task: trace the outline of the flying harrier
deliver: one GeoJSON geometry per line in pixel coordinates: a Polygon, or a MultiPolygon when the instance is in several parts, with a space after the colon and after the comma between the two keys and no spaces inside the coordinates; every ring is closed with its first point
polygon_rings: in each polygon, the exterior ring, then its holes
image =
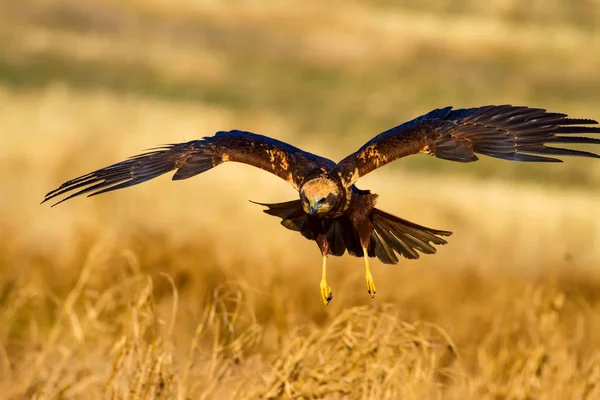
{"type": "Polygon", "coordinates": [[[287,181],[299,192],[299,199],[275,204],[256,203],[268,207],[264,212],[282,219],[281,224],[288,229],[300,232],[304,237],[317,243],[322,255],[322,275],[319,292],[325,305],[332,300],[332,291],[326,280],[326,255],[342,256],[346,250],[351,255],[364,258],[366,269],[366,285],[368,293],[374,298],[376,289],[369,266],[369,257],[376,257],[384,263],[396,264],[399,255],[412,259],[419,258],[419,252],[432,255],[436,250],[433,246],[448,243],[441,237],[450,236],[451,232],[424,227],[389,214],[375,208],[378,195],[355,187],[357,180],[372,171],[404,156],[421,153],[452,161],[469,162],[478,160],[476,153],[507,160],[535,162],[563,162],[555,156],[578,156],[600,158],[594,153],[552,146],[556,144],[600,144],[600,139],[577,135],[599,134],[600,127],[583,126],[597,124],[594,120],[569,118],[564,114],[547,112],[543,109],[503,105],[454,110],[450,107],[435,110],[377,135],[354,153],[337,163],[268,137],[238,130],[217,132],[214,136],[179,144],[166,145],[71,180],[47,194],[43,202],[64,194],[70,194],[56,204],[81,194],[94,195],[135,185],[174,170],[173,180],[187,179],[228,161],[245,163],[265,170],[287,181]]]}

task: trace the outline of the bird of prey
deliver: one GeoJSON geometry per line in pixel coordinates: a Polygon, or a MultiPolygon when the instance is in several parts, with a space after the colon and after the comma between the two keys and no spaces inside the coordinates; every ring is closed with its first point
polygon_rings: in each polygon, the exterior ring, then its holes
{"type": "Polygon", "coordinates": [[[555,144],[600,144],[600,138],[588,136],[600,133],[595,120],[568,118],[566,114],[548,112],[543,109],[507,105],[491,106],[464,109],[440,108],[379,134],[338,163],[265,136],[238,130],[217,132],[214,136],[182,143],[166,145],[68,181],[46,195],[43,202],[67,194],[60,202],[82,194],[94,195],[135,185],[175,170],[172,180],[188,179],[227,161],[245,163],[267,171],[287,181],[300,193],[298,199],[276,204],[256,203],[266,207],[265,213],[281,218],[283,227],[299,232],[306,238],[316,242],[322,256],[321,299],[326,306],[332,299],[332,291],[326,280],[326,259],[328,255],[341,256],[346,252],[357,257],[364,257],[367,292],[374,298],[376,288],[369,265],[369,257],[376,257],[384,263],[396,264],[400,255],[409,259],[419,258],[419,252],[432,255],[436,250],[434,246],[448,243],[443,238],[452,232],[425,227],[394,216],[375,208],[378,195],[356,187],[357,180],[372,171],[402,157],[422,153],[451,161],[470,162],[478,160],[477,154],[508,160],[531,162],[563,162],[556,156],[578,156],[600,158],[596,153],[560,147],[555,144]]]}

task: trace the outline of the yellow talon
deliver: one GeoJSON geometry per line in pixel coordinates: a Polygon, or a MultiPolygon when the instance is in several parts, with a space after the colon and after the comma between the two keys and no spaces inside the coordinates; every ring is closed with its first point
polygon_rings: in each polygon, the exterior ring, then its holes
{"type": "Polygon", "coordinates": [[[330,301],[331,301],[333,296],[332,293],[331,288],[327,283],[325,280],[321,280],[320,287],[320,291],[322,299],[324,305],[328,305],[330,301]]]}
{"type": "Polygon", "coordinates": [[[369,266],[368,253],[366,248],[363,248],[366,270],[366,284],[367,290],[369,294],[372,298],[374,298],[376,291],[376,287],[369,266]]]}
{"type": "Polygon", "coordinates": [[[324,304],[324,305],[328,305],[330,301],[331,301],[333,297],[331,289],[331,287],[327,284],[326,279],[326,257],[324,254],[322,260],[322,276],[320,284],[320,292],[322,300],[324,304]]]}

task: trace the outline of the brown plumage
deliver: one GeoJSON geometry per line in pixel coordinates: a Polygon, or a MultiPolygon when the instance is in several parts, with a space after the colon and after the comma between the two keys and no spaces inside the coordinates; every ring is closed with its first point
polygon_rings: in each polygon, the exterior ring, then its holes
{"type": "Polygon", "coordinates": [[[396,264],[399,255],[411,259],[419,258],[419,252],[432,255],[436,250],[433,245],[447,244],[442,236],[450,236],[451,232],[427,228],[388,214],[374,207],[377,195],[357,188],[354,184],[362,176],[401,157],[422,153],[453,161],[466,162],[477,161],[477,154],[515,161],[544,162],[562,162],[557,156],[576,156],[600,158],[596,153],[559,147],[555,144],[600,144],[600,138],[579,135],[599,134],[600,130],[595,120],[567,118],[566,114],[550,113],[542,109],[504,105],[454,110],[450,107],[435,110],[380,134],[337,164],[330,160],[301,150],[288,144],[263,136],[241,131],[217,132],[214,136],[185,143],[167,145],[69,181],[47,194],[43,202],[65,195],[57,204],[80,194],[91,196],[137,184],[176,169],[173,180],[185,179],[206,171],[226,161],[241,162],[266,170],[289,182],[299,193],[299,199],[277,204],[260,204],[267,207],[265,213],[281,218],[282,225],[317,243],[323,256],[322,298],[326,305],[332,299],[331,290],[325,280],[325,257],[329,255],[340,256],[345,253],[365,258],[367,289],[373,297],[375,289],[368,263],[368,257],[376,257],[385,263],[396,264]]]}

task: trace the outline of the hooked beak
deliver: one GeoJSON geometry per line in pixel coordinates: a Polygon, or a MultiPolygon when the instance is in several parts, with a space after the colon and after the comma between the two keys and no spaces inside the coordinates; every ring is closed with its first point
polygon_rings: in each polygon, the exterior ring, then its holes
{"type": "Polygon", "coordinates": [[[312,205],[309,205],[309,213],[310,215],[314,215],[318,209],[318,206],[314,205],[310,204],[312,205]]]}

